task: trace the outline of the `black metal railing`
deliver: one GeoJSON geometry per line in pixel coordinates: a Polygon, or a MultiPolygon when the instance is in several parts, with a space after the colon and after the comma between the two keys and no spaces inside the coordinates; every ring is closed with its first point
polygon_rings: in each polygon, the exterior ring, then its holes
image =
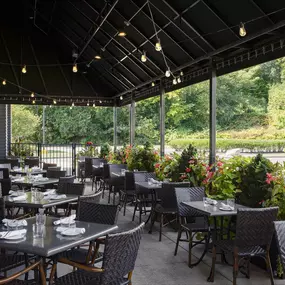
{"type": "Polygon", "coordinates": [[[77,165],[77,157],[81,150],[86,147],[84,144],[53,144],[31,143],[11,143],[10,148],[9,155],[10,155],[22,158],[34,156],[35,157],[39,157],[41,166],[43,162],[50,163],[55,163],[63,169],[61,170],[65,170],[68,175],[75,174],[78,172],[76,171],[77,165]]]}

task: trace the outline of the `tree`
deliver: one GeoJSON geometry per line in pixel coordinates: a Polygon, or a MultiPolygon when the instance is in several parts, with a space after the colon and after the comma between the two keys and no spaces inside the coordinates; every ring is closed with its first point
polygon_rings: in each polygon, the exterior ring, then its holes
{"type": "Polygon", "coordinates": [[[29,109],[22,105],[12,105],[12,141],[21,140],[21,142],[34,142],[34,139],[40,125],[40,118],[32,113],[29,109]]]}

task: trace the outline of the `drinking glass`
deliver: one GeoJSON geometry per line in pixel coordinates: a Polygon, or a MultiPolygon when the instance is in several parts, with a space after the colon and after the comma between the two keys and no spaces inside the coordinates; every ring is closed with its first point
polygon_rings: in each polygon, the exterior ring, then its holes
{"type": "Polygon", "coordinates": [[[23,196],[25,194],[25,190],[21,189],[17,190],[17,195],[19,196],[23,196]]]}
{"type": "Polygon", "coordinates": [[[105,164],[101,162],[100,165],[100,167],[103,167],[104,165],[105,164]]]}
{"type": "Polygon", "coordinates": [[[31,187],[31,194],[33,198],[35,198],[37,194],[38,190],[37,188],[33,187],[31,187]]]}
{"type": "Polygon", "coordinates": [[[45,225],[46,221],[46,215],[44,214],[38,213],[40,214],[36,214],[36,224],[39,225],[45,225]]]}
{"type": "Polygon", "coordinates": [[[45,228],[44,224],[34,224],[33,227],[33,238],[43,238],[45,234],[45,228]]]}
{"type": "Polygon", "coordinates": [[[207,201],[207,197],[203,197],[203,202],[205,208],[208,204],[207,201]]]}
{"type": "Polygon", "coordinates": [[[121,175],[125,175],[126,169],[121,169],[121,175]]]}
{"type": "Polygon", "coordinates": [[[152,185],[152,178],[148,178],[148,185],[152,185]]]}
{"type": "Polygon", "coordinates": [[[25,165],[24,169],[26,173],[27,171],[28,173],[29,167],[29,165],[25,165]]]}
{"type": "Polygon", "coordinates": [[[233,208],[235,208],[235,199],[227,199],[227,205],[233,208]]]}

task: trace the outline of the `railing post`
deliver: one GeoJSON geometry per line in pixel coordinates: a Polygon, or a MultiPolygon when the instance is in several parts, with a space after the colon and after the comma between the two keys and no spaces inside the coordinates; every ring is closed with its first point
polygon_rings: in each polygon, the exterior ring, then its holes
{"type": "Polygon", "coordinates": [[[161,80],[160,91],[160,154],[162,158],[165,154],[165,89],[162,81],[161,80]]]}
{"type": "Polygon", "coordinates": [[[130,106],[130,145],[134,145],[135,137],[135,101],[132,99],[130,106]]]}
{"type": "Polygon", "coordinates": [[[42,144],[40,143],[38,143],[38,147],[37,145],[38,151],[39,162],[41,165],[42,161],[42,144]]]}
{"type": "Polygon", "coordinates": [[[76,175],[76,144],[74,143],[72,143],[72,175],[76,175]]]}

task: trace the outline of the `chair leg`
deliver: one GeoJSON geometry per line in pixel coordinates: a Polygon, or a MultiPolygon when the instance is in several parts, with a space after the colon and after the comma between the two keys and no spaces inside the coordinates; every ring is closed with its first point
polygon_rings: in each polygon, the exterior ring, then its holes
{"type": "Polygon", "coordinates": [[[109,205],[110,202],[112,189],[112,186],[109,186],[109,190],[108,203],[109,205]]]}
{"type": "Polygon", "coordinates": [[[123,205],[124,209],[123,213],[124,217],[126,215],[126,211],[127,199],[127,193],[126,195],[125,193],[124,198],[123,204],[124,203],[123,205]]]}
{"type": "Polygon", "coordinates": [[[164,221],[164,217],[163,213],[161,213],[160,220],[160,224],[159,237],[159,241],[161,241],[162,237],[162,229],[164,221]]]}
{"type": "Polygon", "coordinates": [[[236,285],[237,284],[236,281],[238,273],[239,268],[238,257],[237,251],[235,248],[234,252],[233,261],[234,261],[233,268],[233,285],[236,285]]]}
{"type": "Polygon", "coordinates": [[[174,256],[178,255],[177,254],[179,243],[179,242],[181,238],[182,232],[182,228],[180,224],[179,228],[177,238],[175,249],[174,256]]]}
{"type": "Polygon", "coordinates": [[[139,224],[141,224],[142,212],[142,201],[140,201],[139,204],[139,224]]]}
{"type": "MultiPolygon", "coordinates": [[[[104,198],[105,185],[104,181],[103,183],[102,188],[102,198],[104,198]]],[[[100,185],[101,183],[102,184],[101,180],[100,183],[100,185]]],[[[101,185],[100,186],[101,189],[101,185]]]]}
{"type": "Polygon", "coordinates": [[[266,254],[266,261],[267,269],[269,272],[271,284],[272,285],[276,284],[274,283],[274,279],[272,269],[270,258],[269,251],[269,249],[267,249],[266,254]]]}
{"type": "Polygon", "coordinates": [[[149,230],[149,234],[153,233],[152,232],[152,229],[157,216],[157,214],[154,210],[151,218],[151,222],[149,230]]]}
{"type": "Polygon", "coordinates": [[[191,268],[192,266],[191,267],[192,261],[192,254],[193,240],[192,231],[190,231],[189,234],[189,240],[188,247],[189,245],[188,252],[188,267],[191,268]]]}
{"type": "Polygon", "coordinates": [[[131,282],[133,271],[132,271],[128,273],[128,278],[129,282],[128,285],[132,285],[132,280],[131,282]]]}
{"type": "Polygon", "coordinates": [[[210,275],[207,281],[210,282],[214,282],[215,272],[216,256],[216,246],[214,245],[212,249],[212,265],[210,275]]]}

